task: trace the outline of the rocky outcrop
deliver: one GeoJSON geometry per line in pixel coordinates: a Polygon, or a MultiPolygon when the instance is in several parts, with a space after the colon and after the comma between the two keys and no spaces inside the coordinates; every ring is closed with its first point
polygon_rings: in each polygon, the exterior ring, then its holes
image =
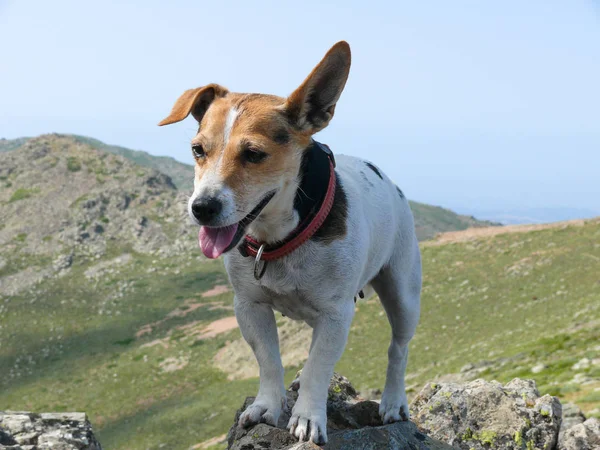
{"type": "Polygon", "coordinates": [[[248,397],[237,414],[227,437],[229,450],[336,449],[372,449],[423,450],[428,449],[501,450],[585,450],[600,449],[600,421],[594,418],[586,419],[574,405],[568,405],[564,429],[558,441],[563,409],[558,399],[548,395],[540,396],[534,381],[515,379],[505,385],[480,379],[466,383],[449,383],[429,384],[417,395],[411,406],[411,421],[382,425],[378,412],[378,403],[360,397],[347,379],[335,373],[330,385],[327,406],[328,418],[327,429],[329,440],[322,448],[310,442],[299,442],[285,429],[298,394],[293,387],[286,394],[288,404],[276,427],[261,423],[245,430],[236,425],[240,415],[253,401],[254,397],[248,397]]]}
{"type": "Polygon", "coordinates": [[[595,450],[600,449],[600,421],[596,418],[591,418],[583,422],[568,428],[561,436],[558,447],[558,450],[595,450]]]}
{"type": "MultiPolygon", "coordinates": [[[[562,406],[556,397],[540,396],[533,381],[516,379],[507,384],[477,380],[467,383],[444,383],[427,385],[417,396],[411,405],[412,421],[383,425],[378,413],[378,403],[361,397],[346,378],[335,373],[329,388],[327,405],[329,442],[322,447],[309,442],[299,442],[285,430],[291,411],[298,397],[297,384],[286,393],[288,404],[276,427],[261,423],[244,430],[237,425],[240,415],[253,401],[254,397],[248,397],[236,414],[234,423],[227,436],[228,450],[377,450],[381,449],[410,450],[446,450],[455,449],[482,450],[505,449],[534,450],[600,450],[600,420],[593,418],[586,419],[577,406],[566,404],[565,409],[566,417],[559,437],[562,406]]],[[[85,413],[41,413],[0,411],[0,449],[27,450],[102,450],[85,413]]]]}
{"type": "Polygon", "coordinates": [[[557,398],[548,395],[540,396],[534,381],[515,379],[505,385],[494,381],[490,382],[479,379],[465,384],[448,383],[427,385],[412,402],[413,419],[427,434],[447,442],[456,448],[467,450],[499,449],[514,450],[525,448],[538,449],[554,449],[557,443],[562,414],[561,404],[557,398]]]}
{"type": "Polygon", "coordinates": [[[101,450],[101,446],[94,436],[92,427],[85,413],[47,413],[37,414],[25,412],[0,411],[0,449],[26,450],[101,450]]]}
{"type": "MultiPolygon", "coordinates": [[[[451,449],[451,447],[424,434],[411,422],[404,422],[383,426],[378,413],[378,402],[362,400],[348,380],[340,375],[334,374],[329,388],[327,408],[328,412],[328,421],[327,425],[329,441],[325,448],[329,450],[340,449],[356,450],[361,449],[400,449],[422,450],[431,449],[451,449]]],[[[298,450],[319,449],[317,445],[307,442],[299,443],[285,428],[298,395],[297,390],[291,389],[287,393],[287,408],[282,414],[276,428],[266,424],[259,424],[244,430],[237,426],[237,421],[245,408],[251,404],[254,398],[249,396],[240,410],[236,414],[235,421],[228,434],[228,450],[294,449],[298,450]]]]}
{"type": "Polygon", "coordinates": [[[578,406],[572,403],[562,403],[562,419],[561,428],[559,434],[559,442],[562,442],[564,438],[565,432],[576,425],[583,423],[586,419],[586,417],[578,406]]]}

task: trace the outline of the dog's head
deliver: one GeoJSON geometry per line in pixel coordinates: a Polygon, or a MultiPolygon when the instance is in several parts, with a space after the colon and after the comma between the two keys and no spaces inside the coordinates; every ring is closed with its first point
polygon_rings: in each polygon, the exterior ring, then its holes
{"type": "Polygon", "coordinates": [[[193,220],[200,226],[200,244],[205,255],[214,258],[236,246],[251,222],[276,212],[278,201],[296,190],[303,152],[310,144],[312,135],[326,127],[334,114],[335,107],[347,80],[351,59],[349,45],[342,40],[333,46],[300,86],[287,98],[270,95],[232,93],[220,85],[212,84],[185,91],[177,100],[169,116],[158,124],[165,125],[181,121],[191,113],[199,124],[198,132],[191,142],[193,155],[196,160],[194,190],[188,202],[188,211],[193,220]]]}

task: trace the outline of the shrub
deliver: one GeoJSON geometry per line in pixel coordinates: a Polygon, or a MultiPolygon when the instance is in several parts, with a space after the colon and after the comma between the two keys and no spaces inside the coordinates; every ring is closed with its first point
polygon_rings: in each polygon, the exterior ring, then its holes
{"type": "Polygon", "coordinates": [[[81,163],[74,157],[68,157],[67,160],[67,169],[72,172],[76,172],[80,170],[81,170],[81,163]]]}
{"type": "Polygon", "coordinates": [[[12,202],[28,198],[39,191],[39,189],[32,189],[18,188],[12,195],[9,200],[9,202],[12,202]]]}

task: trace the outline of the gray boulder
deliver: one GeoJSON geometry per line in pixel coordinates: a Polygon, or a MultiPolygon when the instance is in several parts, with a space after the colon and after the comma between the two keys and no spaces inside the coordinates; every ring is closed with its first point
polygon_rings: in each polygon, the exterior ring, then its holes
{"type": "Polygon", "coordinates": [[[586,417],[578,406],[572,403],[562,403],[562,421],[558,439],[559,443],[562,442],[565,432],[576,425],[583,423],[586,419],[586,417]]]}
{"type": "Polygon", "coordinates": [[[415,423],[432,437],[448,443],[457,448],[465,450],[514,449],[554,449],[557,443],[562,414],[561,405],[557,398],[547,395],[540,397],[534,381],[515,379],[504,386],[496,381],[488,382],[480,379],[463,384],[445,383],[427,385],[414,400],[411,406],[415,423]]]}
{"type": "MultiPolygon", "coordinates": [[[[378,413],[378,402],[361,400],[356,391],[345,377],[335,374],[330,383],[328,398],[328,444],[322,447],[328,450],[382,450],[386,449],[407,450],[448,450],[452,447],[426,435],[413,422],[401,422],[383,426],[378,413]]],[[[287,407],[280,417],[277,428],[263,423],[246,429],[238,427],[237,422],[241,414],[253,401],[254,397],[248,397],[236,415],[235,421],[228,434],[228,450],[277,450],[290,449],[298,450],[321,449],[317,445],[307,442],[299,443],[296,438],[289,434],[285,428],[290,417],[291,410],[298,396],[297,390],[291,389],[287,393],[287,407]]]]}
{"type": "Polygon", "coordinates": [[[590,418],[567,429],[561,436],[558,447],[559,450],[595,450],[600,449],[600,421],[596,418],[590,418]]]}
{"type": "Polygon", "coordinates": [[[27,450],[101,450],[101,446],[95,437],[90,423],[85,413],[46,413],[38,414],[27,412],[0,411],[0,449],[27,450]]]}

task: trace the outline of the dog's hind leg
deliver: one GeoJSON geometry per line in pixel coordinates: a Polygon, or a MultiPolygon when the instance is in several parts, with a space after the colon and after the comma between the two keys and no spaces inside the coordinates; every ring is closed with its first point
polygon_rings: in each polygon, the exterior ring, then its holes
{"type": "Polygon", "coordinates": [[[392,337],[388,352],[388,362],[386,382],[379,410],[383,423],[389,423],[409,419],[409,411],[405,388],[405,374],[408,358],[408,343],[413,336],[419,319],[420,311],[421,269],[420,254],[416,240],[411,248],[396,251],[389,262],[371,282],[380,299],[385,310],[392,329],[392,337]]]}

